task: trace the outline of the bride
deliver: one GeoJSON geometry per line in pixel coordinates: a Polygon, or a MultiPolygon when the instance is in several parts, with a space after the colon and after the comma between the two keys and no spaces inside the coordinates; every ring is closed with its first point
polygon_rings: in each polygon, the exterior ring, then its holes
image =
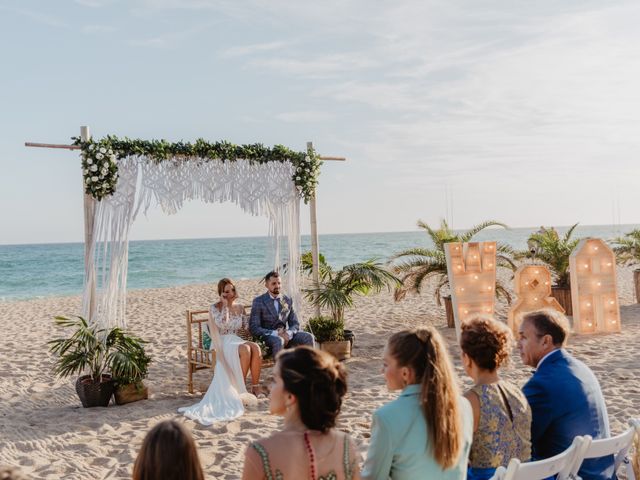
{"type": "Polygon", "coordinates": [[[205,341],[210,337],[212,347],[215,351],[216,361],[213,379],[206,393],[199,403],[188,407],[178,408],[180,413],[204,425],[210,425],[216,422],[230,420],[241,416],[244,412],[244,403],[254,403],[259,389],[260,372],[262,364],[260,347],[255,343],[245,341],[236,334],[243,325],[243,306],[234,304],[234,300],[238,297],[234,283],[229,278],[223,278],[218,283],[219,301],[210,307],[208,325],[209,335],[203,335],[205,341]],[[247,393],[245,382],[249,370],[251,370],[252,394],[247,393]]]}

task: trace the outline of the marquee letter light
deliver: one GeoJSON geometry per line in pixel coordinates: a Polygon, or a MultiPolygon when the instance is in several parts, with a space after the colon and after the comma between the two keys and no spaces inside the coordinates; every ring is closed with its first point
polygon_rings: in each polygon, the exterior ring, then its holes
{"type": "Polygon", "coordinates": [[[542,309],[549,308],[556,310],[564,314],[565,311],[555,298],[551,297],[551,274],[549,270],[546,266],[536,265],[523,265],[518,268],[515,274],[514,283],[514,288],[517,299],[509,310],[508,317],[508,324],[517,338],[520,320],[523,314],[529,312],[542,309]]]}
{"type": "Polygon", "coordinates": [[[603,240],[595,238],[588,238],[580,241],[570,256],[570,269],[571,291],[573,310],[573,328],[576,333],[582,333],[621,332],[619,305],[617,295],[616,266],[615,255],[609,246],[603,240]]]}
{"type": "Polygon", "coordinates": [[[447,264],[448,277],[450,285],[455,325],[458,338],[460,331],[460,323],[473,314],[480,314],[493,315],[494,309],[496,274],[496,242],[474,242],[466,243],[452,242],[445,244],[445,253],[447,264]]]}

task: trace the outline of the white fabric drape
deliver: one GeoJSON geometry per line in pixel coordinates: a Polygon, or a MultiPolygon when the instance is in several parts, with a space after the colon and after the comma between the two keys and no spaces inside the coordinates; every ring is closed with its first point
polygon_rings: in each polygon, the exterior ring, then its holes
{"type": "Polygon", "coordinates": [[[300,305],[299,280],[300,231],[299,218],[299,196],[292,178],[294,167],[288,162],[253,163],[247,160],[225,161],[194,158],[175,158],[158,163],[146,157],[131,156],[119,161],[118,180],[115,193],[97,202],[94,217],[94,228],[90,248],[90,257],[95,264],[87,267],[87,271],[96,270],[97,295],[94,312],[90,312],[91,282],[86,281],[83,297],[83,314],[105,329],[115,326],[126,327],[126,286],[129,236],[130,228],[139,211],[146,211],[153,205],[158,205],[168,214],[176,213],[187,200],[199,199],[208,203],[234,202],[247,213],[266,216],[269,220],[272,249],[273,268],[281,267],[283,260],[281,245],[287,243],[287,267],[284,277],[285,290],[300,305]]]}

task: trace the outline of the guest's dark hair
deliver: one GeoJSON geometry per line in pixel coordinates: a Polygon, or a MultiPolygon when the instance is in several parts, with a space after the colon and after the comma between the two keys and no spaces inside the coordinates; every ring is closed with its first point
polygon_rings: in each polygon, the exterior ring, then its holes
{"type": "Polygon", "coordinates": [[[25,474],[17,467],[5,465],[0,465],[0,480],[29,480],[30,478],[25,474]]]}
{"type": "Polygon", "coordinates": [[[439,333],[431,326],[398,332],[391,336],[388,343],[388,352],[397,362],[400,367],[408,367],[414,371],[416,380],[421,383],[420,402],[427,428],[428,436],[427,444],[437,463],[444,469],[453,467],[458,460],[462,450],[462,410],[460,404],[460,395],[456,377],[445,345],[439,333]]]}
{"type": "Polygon", "coordinates": [[[228,284],[232,285],[234,293],[235,291],[236,293],[236,287],[234,282],[230,279],[225,277],[220,280],[219,281],[217,286],[218,294],[221,295],[228,284]]]}
{"type": "Polygon", "coordinates": [[[539,336],[550,335],[554,346],[563,346],[568,338],[570,331],[569,323],[566,317],[561,313],[552,309],[544,309],[536,311],[530,312],[523,315],[522,320],[522,324],[526,321],[531,322],[539,336]]]}
{"type": "Polygon", "coordinates": [[[268,282],[270,279],[275,277],[276,278],[280,277],[280,276],[279,272],[275,271],[271,271],[265,275],[264,280],[266,282],[268,282]]]}
{"type": "Polygon", "coordinates": [[[509,359],[509,355],[513,345],[513,336],[510,329],[503,323],[493,320],[491,317],[479,315],[462,322],[461,329],[460,346],[463,352],[469,356],[479,368],[490,371],[494,371],[505,363],[509,359]]]}
{"type": "Polygon", "coordinates": [[[325,352],[305,346],[299,346],[294,349],[282,350],[277,357],[277,363],[285,390],[296,397],[302,421],[307,428],[324,432],[334,427],[341,408],[343,398],[347,391],[346,371],[343,365],[333,356],[325,352]]]}
{"type": "Polygon", "coordinates": [[[170,420],[159,423],[149,431],[144,440],[135,462],[133,473],[133,480],[204,480],[204,475],[199,460],[195,444],[189,432],[177,422],[170,420]]]}

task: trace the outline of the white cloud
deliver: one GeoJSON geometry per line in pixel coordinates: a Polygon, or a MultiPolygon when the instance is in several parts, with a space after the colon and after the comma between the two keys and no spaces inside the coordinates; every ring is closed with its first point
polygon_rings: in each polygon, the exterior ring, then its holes
{"type": "Polygon", "coordinates": [[[76,3],[80,5],[92,8],[99,8],[107,6],[113,3],[114,3],[115,0],[75,0],[76,3]]]}
{"type": "Polygon", "coordinates": [[[116,29],[115,27],[107,25],[86,25],[82,27],[82,32],[86,34],[102,34],[114,32],[116,29]]]}
{"type": "Polygon", "coordinates": [[[274,41],[272,42],[262,43],[229,47],[220,52],[220,56],[224,58],[242,57],[249,56],[269,51],[282,49],[287,43],[280,41],[274,41]]]}
{"type": "Polygon", "coordinates": [[[298,111],[294,112],[284,112],[276,115],[275,118],[284,122],[293,123],[308,123],[327,122],[331,121],[336,117],[333,114],[321,111],[298,111]]]}
{"type": "Polygon", "coordinates": [[[64,28],[68,27],[67,23],[55,16],[38,11],[20,8],[6,7],[0,5],[0,11],[5,11],[25,17],[37,23],[57,28],[64,28]]]}

